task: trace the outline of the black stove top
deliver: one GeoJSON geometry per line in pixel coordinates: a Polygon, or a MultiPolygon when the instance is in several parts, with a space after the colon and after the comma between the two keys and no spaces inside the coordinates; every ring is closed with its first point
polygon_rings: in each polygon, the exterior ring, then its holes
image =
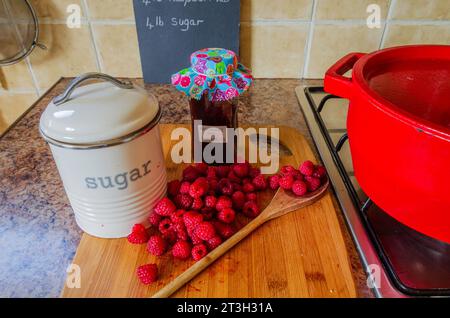
{"type": "Polygon", "coordinates": [[[338,173],[330,173],[330,177],[347,220],[348,225],[352,233],[362,258],[366,263],[368,273],[372,272],[374,260],[378,266],[382,266],[383,273],[387,278],[388,284],[396,292],[383,292],[383,288],[374,287],[380,289],[375,291],[377,296],[450,296],[450,245],[422,234],[400,223],[376,206],[363,192],[354,176],[345,123],[348,109],[348,101],[324,92],[323,87],[315,86],[305,86],[296,91],[317,147],[328,170],[338,173]],[[349,203],[353,205],[351,209],[353,214],[348,213],[349,203]],[[345,198],[349,198],[346,206],[345,198]],[[371,252],[376,255],[371,256],[371,252]],[[329,158],[333,160],[324,160],[329,158]]]}

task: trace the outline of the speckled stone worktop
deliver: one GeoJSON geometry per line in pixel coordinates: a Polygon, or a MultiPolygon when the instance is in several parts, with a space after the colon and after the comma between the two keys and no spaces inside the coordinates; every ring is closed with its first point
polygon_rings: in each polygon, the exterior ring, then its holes
{"type": "MultiPolygon", "coordinates": [[[[36,102],[31,109],[0,137],[0,297],[58,297],[65,281],[66,269],[74,255],[82,233],[75,223],[72,211],[65,194],[49,149],[39,134],[38,127],[40,116],[50,100],[64,89],[70,79],[61,79],[41,98],[36,102]]],[[[239,113],[240,124],[266,124],[290,126],[299,130],[311,142],[310,136],[296,97],[294,89],[303,82],[299,80],[256,80],[251,91],[240,100],[239,113]]],[[[162,123],[187,123],[191,120],[186,97],[168,85],[147,85],[148,89],[159,99],[163,112],[162,123]]],[[[365,277],[359,258],[341,215],[339,217],[351,262],[356,285],[360,297],[370,297],[371,295],[365,284],[365,277]]]]}

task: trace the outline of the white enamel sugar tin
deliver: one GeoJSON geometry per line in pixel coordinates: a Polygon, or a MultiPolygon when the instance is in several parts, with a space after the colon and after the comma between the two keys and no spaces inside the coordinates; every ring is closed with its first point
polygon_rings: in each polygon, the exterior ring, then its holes
{"type": "Polygon", "coordinates": [[[142,223],[148,226],[147,217],[156,202],[165,195],[167,182],[158,123],[161,115],[161,110],[155,97],[148,94],[145,90],[130,83],[120,81],[102,73],[88,73],[73,80],[63,94],[55,98],[47,107],[41,117],[40,124],[41,134],[49,144],[66,192],[75,214],[76,221],[82,230],[91,235],[106,238],[117,238],[127,236],[135,223],[142,223]],[[99,79],[103,82],[79,86],[87,79],[99,79]]]}

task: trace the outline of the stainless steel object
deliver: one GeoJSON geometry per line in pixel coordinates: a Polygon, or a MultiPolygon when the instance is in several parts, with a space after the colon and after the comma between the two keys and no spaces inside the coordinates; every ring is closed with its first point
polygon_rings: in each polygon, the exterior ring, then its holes
{"type": "Polygon", "coordinates": [[[45,45],[38,42],[39,36],[39,25],[37,16],[33,8],[28,0],[0,0],[0,66],[15,64],[25,58],[37,47],[42,49],[46,49],[45,45]]]}

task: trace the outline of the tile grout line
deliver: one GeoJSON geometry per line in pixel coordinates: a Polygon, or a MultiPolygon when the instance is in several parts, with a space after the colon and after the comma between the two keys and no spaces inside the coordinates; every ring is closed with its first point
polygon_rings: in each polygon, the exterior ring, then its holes
{"type": "Polygon", "coordinates": [[[396,5],[396,0],[390,0],[387,14],[386,18],[386,22],[384,26],[384,27],[378,48],[381,49],[384,47],[388,31],[389,31],[389,23],[391,19],[393,12],[394,8],[396,5]]]}
{"type": "Polygon", "coordinates": [[[20,89],[10,89],[6,90],[4,89],[0,89],[0,95],[17,95],[32,94],[36,94],[36,90],[34,89],[22,89],[18,88],[20,89]]]}
{"type": "MultiPolygon", "coordinates": [[[[35,72],[34,72],[31,61],[29,56],[27,56],[25,60],[31,75],[31,76],[37,97],[40,97],[40,89],[35,72]]],[[[37,49],[39,49],[38,47],[37,49]]]]}
{"type": "Polygon", "coordinates": [[[90,19],[90,15],[87,0],[82,0],[81,3],[84,9],[87,20],[87,22],[90,33],[92,44],[94,51],[96,60],[97,68],[99,72],[103,72],[103,66],[102,64],[100,54],[97,45],[93,28],[90,19]]]}
{"type": "Polygon", "coordinates": [[[313,38],[314,34],[314,27],[317,8],[317,0],[313,0],[313,4],[311,16],[310,25],[308,32],[307,42],[305,46],[304,53],[305,59],[303,69],[303,71],[300,77],[302,79],[306,78],[308,72],[308,68],[310,60],[311,51],[313,38]]]}

